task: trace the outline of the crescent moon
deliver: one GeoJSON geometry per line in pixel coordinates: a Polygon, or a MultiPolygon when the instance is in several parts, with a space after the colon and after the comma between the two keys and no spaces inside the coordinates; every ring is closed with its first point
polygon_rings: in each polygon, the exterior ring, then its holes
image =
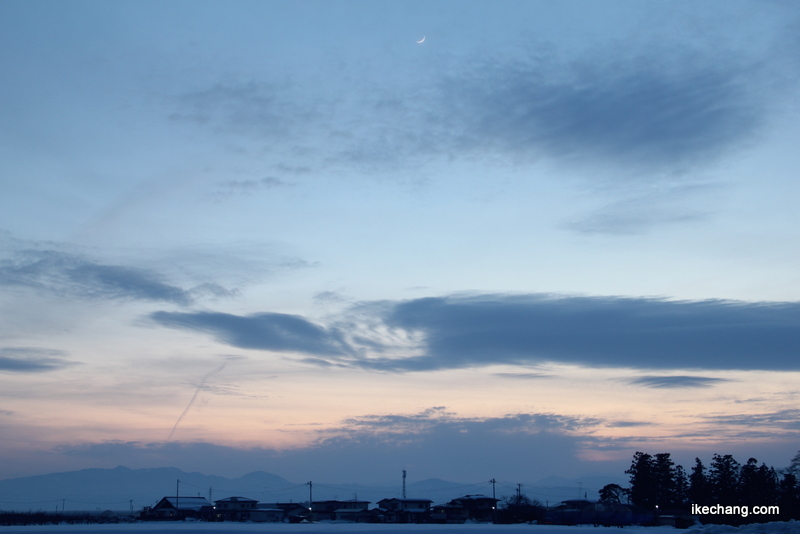
{"type": "Polygon", "coordinates": [[[420,44],[424,42],[426,38],[427,37],[423,36],[422,39],[421,39],[417,41],[414,41],[418,44],[420,44]]]}

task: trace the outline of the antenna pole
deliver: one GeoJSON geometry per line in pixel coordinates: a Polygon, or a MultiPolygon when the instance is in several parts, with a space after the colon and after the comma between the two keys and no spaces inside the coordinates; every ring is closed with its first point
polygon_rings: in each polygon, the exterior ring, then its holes
{"type": "Polygon", "coordinates": [[[496,480],[497,479],[493,478],[489,481],[492,485],[493,490],[493,494],[492,515],[493,515],[492,520],[493,523],[496,523],[496,507],[497,503],[496,498],[496,480]]]}
{"type": "Polygon", "coordinates": [[[406,499],[406,477],[407,473],[405,469],[402,472],[402,498],[406,499]]]}

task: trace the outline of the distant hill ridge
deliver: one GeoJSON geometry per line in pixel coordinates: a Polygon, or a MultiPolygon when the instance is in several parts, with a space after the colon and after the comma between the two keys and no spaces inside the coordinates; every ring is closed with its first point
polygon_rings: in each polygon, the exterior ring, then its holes
{"type": "MultiPolygon", "coordinates": [[[[229,478],[195,472],[189,473],[173,467],[133,469],[119,466],[111,469],[94,468],[75,471],[0,480],[0,510],[26,511],[31,510],[56,511],[65,506],[67,510],[92,510],[101,509],[124,510],[139,510],[145,506],[151,506],[166,495],[203,496],[212,500],[233,496],[243,496],[265,502],[306,502],[310,492],[307,483],[296,483],[274,474],[262,471],[251,472],[237,478],[229,478]]],[[[596,498],[598,489],[609,482],[619,483],[619,479],[586,477],[583,483],[554,477],[537,482],[524,484],[523,491],[533,498],[552,503],[578,496],[579,489],[587,494],[590,499],[596,498]]],[[[372,485],[329,483],[314,481],[313,486],[313,500],[339,499],[344,500],[356,498],[374,503],[383,498],[401,496],[401,485],[372,485]]],[[[490,483],[465,484],[433,478],[407,483],[408,497],[429,498],[438,504],[463,495],[481,493],[491,495],[492,488],[490,483]]],[[[496,485],[497,496],[511,495],[516,490],[516,483],[501,482],[496,485]]]]}

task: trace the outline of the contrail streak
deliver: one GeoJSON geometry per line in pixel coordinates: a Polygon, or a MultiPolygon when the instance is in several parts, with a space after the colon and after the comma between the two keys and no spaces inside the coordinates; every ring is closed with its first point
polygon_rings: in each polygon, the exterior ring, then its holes
{"type": "Polygon", "coordinates": [[[204,376],[201,381],[188,404],[175,423],[166,441],[170,441],[175,431],[182,420],[194,403],[200,391],[210,377],[218,373],[223,370],[227,363],[228,362],[223,362],[221,366],[211,371],[204,376]]]}

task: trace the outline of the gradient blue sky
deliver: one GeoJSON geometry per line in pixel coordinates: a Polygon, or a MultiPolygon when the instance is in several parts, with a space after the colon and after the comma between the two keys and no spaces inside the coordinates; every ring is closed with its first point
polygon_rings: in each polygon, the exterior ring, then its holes
{"type": "Polygon", "coordinates": [[[800,447],[800,209],[800,99],[800,6],[782,1],[361,2],[7,1],[0,3],[0,314],[0,479],[87,467],[179,467],[232,477],[259,468],[295,480],[388,481],[406,468],[417,478],[435,477],[463,481],[623,472],[635,450],[672,452],[683,464],[718,453],[785,466],[800,447]]]}

